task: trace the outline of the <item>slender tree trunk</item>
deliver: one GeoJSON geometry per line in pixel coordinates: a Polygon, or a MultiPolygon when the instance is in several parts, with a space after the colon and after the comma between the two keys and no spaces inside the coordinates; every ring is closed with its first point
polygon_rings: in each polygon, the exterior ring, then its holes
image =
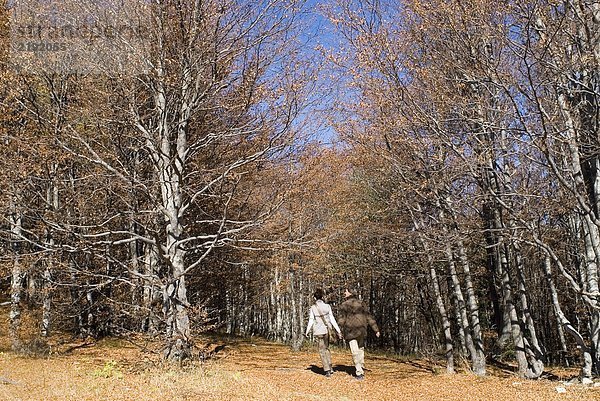
{"type": "Polygon", "coordinates": [[[249,293],[249,289],[248,266],[244,262],[242,269],[242,278],[238,286],[240,294],[241,308],[240,306],[241,313],[238,314],[237,318],[240,322],[239,325],[240,329],[240,333],[244,336],[248,336],[250,333],[249,315],[251,310],[250,304],[249,293]]]}
{"type": "Polygon", "coordinates": [[[502,280],[503,296],[506,302],[505,307],[511,322],[511,334],[515,349],[515,354],[518,365],[518,373],[520,377],[526,378],[528,373],[528,363],[525,348],[525,344],[516,308],[514,304],[513,293],[508,268],[508,262],[503,260],[501,273],[502,275],[502,280]]]}
{"type": "Polygon", "coordinates": [[[282,275],[279,268],[276,268],[275,290],[276,308],[275,331],[275,336],[280,340],[284,340],[283,333],[283,328],[284,304],[284,300],[281,291],[281,287],[282,275]]]}
{"type": "MultiPolygon", "coordinates": [[[[143,297],[143,280],[140,279],[140,275],[143,274],[140,267],[141,265],[138,250],[138,240],[134,240],[129,243],[129,250],[131,265],[131,271],[130,278],[133,285],[131,292],[131,301],[133,306],[138,310],[141,302],[140,295],[143,297]]],[[[129,231],[132,233],[136,233],[137,227],[132,217],[129,222],[129,231]]]]}
{"type": "Polygon", "coordinates": [[[463,293],[456,269],[456,264],[451,250],[449,245],[447,245],[446,254],[448,261],[449,274],[452,282],[454,296],[457,302],[459,318],[459,325],[463,328],[465,335],[466,348],[467,348],[471,361],[473,372],[478,375],[485,375],[485,363],[483,366],[483,370],[480,362],[478,359],[478,352],[473,341],[472,332],[470,325],[463,293]]]}
{"type": "Polygon", "coordinates": [[[525,278],[524,274],[520,248],[514,243],[515,251],[515,265],[523,317],[523,326],[528,334],[529,342],[526,347],[529,359],[529,364],[531,372],[530,375],[536,378],[541,376],[543,372],[545,356],[539,344],[533,318],[532,318],[527,297],[527,290],[525,286],[525,278]]]}
{"type": "Polygon", "coordinates": [[[17,352],[22,350],[22,343],[20,334],[21,318],[22,311],[21,306],[22,289],[24,274],[20,259],[20,248],[22,229],[22,217],[20,212],[16,206],[16,201],[13,200],[11,207],[9,219],[11,232],[13,259],[11,281],[11,306],[9,316],[9,329],[12,349],[17,352]]]}
{"type": "Polygon", "coordinates": [[[147,317],[143,325],[143,330],[152,333],[156,333],[159,328],[158,318],[154,309],[156,304],[160,304],[161,292],[160,288],[157,283],[158,279],[158,252],[157,247],[153,244],[145,244],[144,248],[143,295],[143,305],[147,312],[147,317]]]}
{"type": "Polygon", "coordinates": [[[515,354],[518,365],[518,373],[520,377],[527,378],[538,378],[543,371],[543,363],[537,359],[528,341],[525,337],[522,326],[522,322],[516,308],[512,281],[508,269],[508,261],[504,261],[502,273],[503,281],[503,295],[506,301],[507,311],[511,321],[511,333],[515,349],[515,354]]]}
{"type": "MultiPolygon", "coordinates": [[[[43,298],[42,303],[42,316],[40,333],[42,337],[48,337],[49,333],[50,333],[51,319],[52,291],[52,286],[51,282],[52,278],[52,257],[48,257],[48,259],[44,264],[45,266],[43,274],[43,281],[42,294],[43,298]]],[[[52,248],[53,244],[54,246],[53,239],[49,239],[48,243],[52,248]]]]}
{"type": "MultiPolygon", "coordinates": [[[[52,273],[54,266],[55,254],[49,254],[44,262],[44,268],[42,282],[42,317],[40,333],[42,337],[46,337],[50,334],[51,318],[52,296],[52,273]]],[[[48,207],[54,212],[58,211],[60,206],[59,201],[59,187],[56,181],[58,166],[55,162],[51,167],[51,175],[50,184],[47,189],[46,200],[48,207]]],[[[54,247],[55,243],[52,231],[48,228],[46,238],[46,242],[51,251],[54,247]]]]}
{"type": "MultiPolygon", "coordinates": [[[[419,234],[419,239],[420,245],[423,251],[427,256],[430,277],[436,301],[436,305],[442,321],[442,327],[444,336],[446,363],[446,371],[451,374],[455,372],[454,348],[451,330],[451,326],[440,288],[436,270],[431,251],[427,245],[426,241],[422,234],[419,234]]],[[[459,337],[463,352],[464,353],[466,346],[466,341],[464,327],[460,320],[459,303],[459,298],[455,292],[455,298],[457,301],[457,306],[456,310],[458,315],[457,324],[459,328],[459,337]]],[[[450,246],[448,245],[445,251],[449,266],[454,263],[450,246]]],[[[417,231],[424,225],[413,217],[413,223],[414,227],[417,231]]],[[[453,270],[452,265],[449,270],[453,270]]],[[[454,283],[454,279],[451,281],[454,283]]],[[[438,204],[439,207],[439,199],[438,204]]]]}
{"type": "MultiPolygon", "coordinates": [[[[467,346],[466,336],[463,324],[461,322],[462,318],[461,317],[460,307],[458,299],[455,295],[454,291],[452,291],[450,297],[454,304],[454,317],[456,324],[456,329],[458,333],[459,348],[461,360],[464,359],[465,361],[469,354],[467,346]]],[[[452,281],[448,277],[448,286],[450,292],[453,288],[452,281]]]]}
{"type": "Polygon", "coordinates": [[[22,312],[21,307],[22,283],[23,277],[23,273],[19,257],[14,255],[11,280],[11,305],[9,317],[10,321],[10,337],[13,351],[19,352],[22,348],[22,343],[20,335],[21,316],[22,312]]]}
{"type": "Polygon", "coordinates": [[[267,337],[271,336],[276,324],[277,305],[276,300],[276,290],[277,270],[277,266],[275,266],[272,279],[269,284],[268,303],[268,324],[266,332],[267,337]]]}
{"type": "Polygon", "coordinates": [[[568,333],[572,335],[583,355],[583,365],[580,374],[582,377],[591,378],[593,365],[590,347],[586,344],[581,334],[577,331],[566,317],[563,312],[558,298],[558,294],[552,277],[551,264],[551,259],[547,252],[544,261],[544,270],[545,276],[551,296],[553,306],[555,314],[560,324],[568,333]]]}
{"type": "Polygon", "coordinates": [[[292,332],[291,341],[293,350],[298,351],[303,343],[302,329],[300,325],[302,321],[299,314],[298,309],[301,309],[301,293],[299,286],[298,272],[294,271],[290,271],[290,285],[291,311],[291,334],[292,332]]]}
{"type": "Polygon", "coordinates": [[[304,312],[306,306],[304,302],[305,297],[304,294],[304,287],[303,278],[304,276],[301,272],[298,277],[299,278],[297,290],[298,298],[297,318],[298,326],[297,330],[299,334],[297,347],[298,351],[302,345],[304,341],[304,336],[306,324],[304,318],[304,312]]]}
{"type": "Polygon", "coordinates": [[[94,314],[95,302],[93,292],[91,289],[91,284],[88,280],[87,284],[86,297],[87,304],[86,329],[86,334],[89,336],[96,337],[97,333],[97,321],[95,313],[94,314]]]}
{"type": "Polygon", "coordinates": [[[482,376],[486,374],[486,360],[482,333],[479,316],[479,304],[475,292],[472,280],[469,263],[462,240],[459,240],[458,245],[458,256],[463,270],[467,296],[467,303],[472,332],[472,336],[475,349],[475,354],[473,357],[473,370],[475,374],[482,376]]]}
{"type": "Polygon", "coordinates": [[[450,321],[447,314],[446,309],[440,289],[439,283],[436,270],[431,258],[430,253],[425,250],[426,254],[429,255],[429,267],[431,280],[437,307],[442,321],[442,326],[444,335],[446,363],[447,363],[446,372],[451,374],[455,373],[454,362],[454,355],[453,344],[450,321]]]}

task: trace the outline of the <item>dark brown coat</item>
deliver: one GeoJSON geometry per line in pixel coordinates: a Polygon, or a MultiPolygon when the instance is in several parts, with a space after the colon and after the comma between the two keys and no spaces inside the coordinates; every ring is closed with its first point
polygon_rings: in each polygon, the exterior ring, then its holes
{"type": "Polygon", "coordinates": [[[337,313],[338,317],[337,321],[342,331],[344,338],[349,341],[352,340],[357,340],[360,347],[364,347],[364,341],[367,335],[367,326],[370,326],[374,332],[379,332],[379,329],[374,319],[361,301],[352,296],[348,298],[341,304],[337,313]]]}

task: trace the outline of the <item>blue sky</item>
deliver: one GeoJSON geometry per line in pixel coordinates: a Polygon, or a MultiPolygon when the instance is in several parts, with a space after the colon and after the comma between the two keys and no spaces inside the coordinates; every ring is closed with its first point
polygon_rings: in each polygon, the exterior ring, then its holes
{"type": "MultiPolygon", "coordinates": [[[[321,76],[317,92],[314,98],[319,100],[304,112],[299,121],[301,123],[307,119],[311,122],[310,127],[314,139],[319,141],[328,147],[336,142],[337,136],[334,129],[325,121],[331,105],[340,99],[342,88],[336,80],[339,76],[330,66],[326,66],[321,76]]],[[[324,7],[331,6],[334,2],[330,0],[307,0],[304,8],[305,12],[304,17],[307,24],[306,32],[303,37],[307,54],[324,61],[322,51],[328,52],[337,50],[339,46],[334,27],[325,15],[324,7]]]]}

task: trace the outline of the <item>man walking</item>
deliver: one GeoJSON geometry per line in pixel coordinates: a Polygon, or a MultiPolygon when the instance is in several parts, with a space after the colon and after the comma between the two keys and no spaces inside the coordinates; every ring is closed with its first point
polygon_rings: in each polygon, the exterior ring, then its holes
{"type": "Polygon", "coordinates": [[[312,327],[314,337],[318,340],[318,347],[324,370],[327,377],[331,376],[333,372],[332,369],[331,354],[329,348],[329,330],[333,327],[341,339],[341,331],[334,317],[331,307],[323,301],[324,294],[322,289],[316,289],[314,294],[315,302],[310,308],[308,324],[306,330],[307,337],[312,327]]]}
{"type": "Polygon", "coordinates": [[[340,306],[338,312],[339,323],[342,328],[344,338],[349,341],[349,345],[351,350],[356,371],[356,380],[364,380],[364,347],[367,334],[367,325],[371,327],[378,338],[380,335],[379,328],[368,310],[358,298],[350,291],[346,288],[345,293],[345,300],[340,306]]]}

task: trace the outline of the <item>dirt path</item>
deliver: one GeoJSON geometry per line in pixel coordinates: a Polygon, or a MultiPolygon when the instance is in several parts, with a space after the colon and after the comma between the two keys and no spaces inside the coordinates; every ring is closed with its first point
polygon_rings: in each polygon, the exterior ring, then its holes
{"type": "Polygon", "coordinates": [[[374,356],[367,351],[366,360],[366,381],[358,382],[352,376],[351,355],[348,349],[334,349],[332,355],[336,372],[330,379],[323,376],[317,352],[312,346],[300,352],[291,352],[288,347],[263,341],[229,341],[215,359],[204,363],[197,362],[182,368],[160,366],[158,354],[141,353],[140,349],[122,341],[106,340],[97,344],[75,348],[67,355],[56,354],[46,358],[20,357],[6,351],[0,353],[0,400],[160,400],[164,401],[193,400],[421,400],[600,400],[600,388],[586,388],[582,386],[565,386],[566,393],[558,393],[555,388],[563,384],[559,381],[542,380],[536,381],[520,380],[513,375],[496,372],[489,377],[479,378],[469,374],[444,375],[432,373],[432,369],[423,361],[402,361],[382,356],[374,356]]]}

